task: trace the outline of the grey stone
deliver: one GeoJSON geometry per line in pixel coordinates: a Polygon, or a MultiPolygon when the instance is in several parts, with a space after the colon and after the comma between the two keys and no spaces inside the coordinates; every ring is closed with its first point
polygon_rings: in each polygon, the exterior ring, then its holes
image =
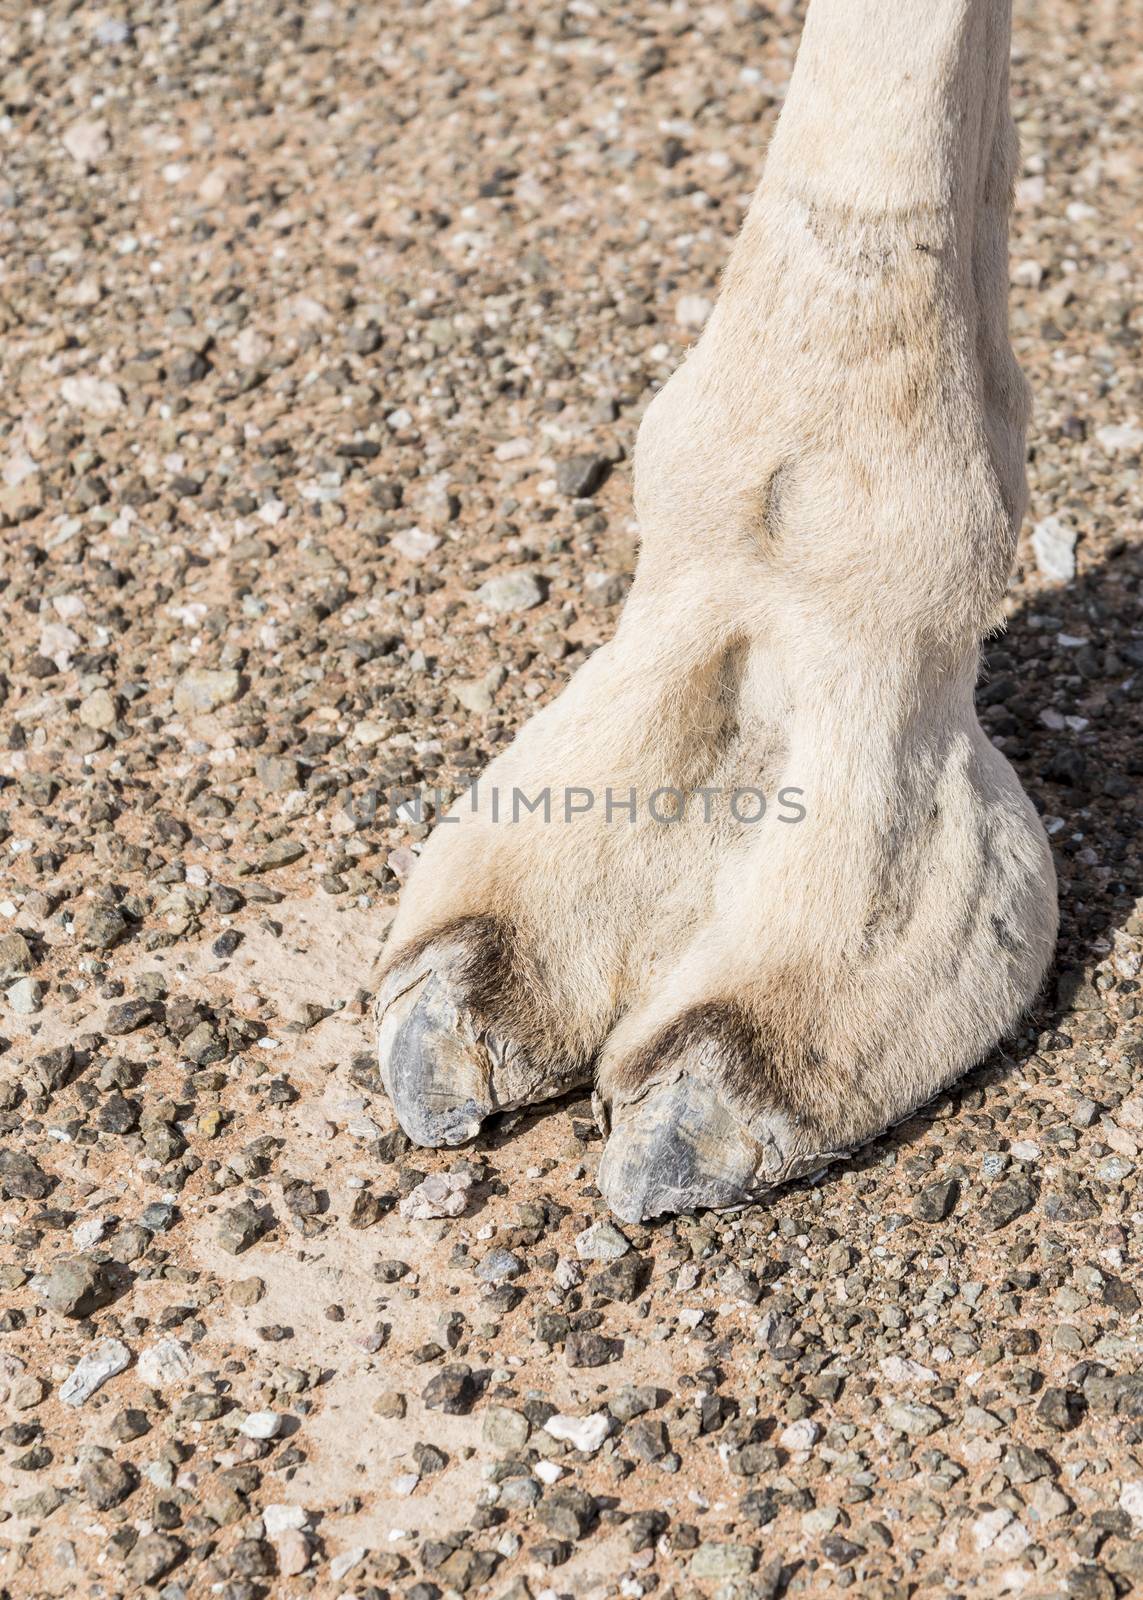
{"type": "Polygon", "coordinates": [[[16,931],[0,936],[0,979],[13,977],[29,972],[34,964],[31,948],[24,936],[16,931]]]}
{"type": "Polygon", "coordinates": [[[222,1249],[233,1255],[242,1253],[258,1240],[266,1230],[265,1220],[257,1208],[249,1202],[243,1202],[224,1214],[218,1229],[217,1240],[222,1249]]]}
{"type": "Polygon", "coordinates": [[[622,1340],[603,1336],[593,1331],[569,1333],[565,1343],[565,1361],[570,1368],[586,1368],[602,1366],[620,1357],[623,1349],[622,1340]]]}
{"type": "Polygon", "coordinates": [[[422,1401],[427,1409],[438,1409],[449,1415],[465,1415],[470,1411],[477,1395],[477,1387],[470,1369],[464,1364],[445,1367],[431,1379],[422,1392],[422,1401]]]}
{"type": "Polygon", "coordinates": [[[649,1259],[631,1253],[620,1260],[614,1261],[590,1279],[589,1286],[593,1294],[602,1295],[608,1299],[626,1303],[632,1302],[643,1292],[651,1276],[652,1265],[649,1259]]]}
{"type": "Polygon", "coordinates": [[[271,793],[284,793],[299,787],[301,782],[301,770],[297,759],[281,756],[257,756],[255,763],[256,775],[261,784],[271,793]]]}
{"type": "Polygon", "coordinates": [[[138,1482],[138,1474],[128,1465],[120,1463],[110,1456],[104,1456],[91,1461],[80,1472],[80,1489],[88,1503],[98,1510],[108,1510],[119,1504],[132,1493],[138,1482]]]}
{"type": "Polygon", "coordinates": [[[50,1269],[44,1287],[44,1299],[52,1310],[62,1315],[73,1317],[85,1317],[111,1299],[113,1291],[104,1267],[83,1256],[66,1256],[57,1259],[50,1269]]]}
{"type": "Polygon", "coordinates": [[[172,1569],[185,1556],[186,1548],[179,1539],[164,1533],[154,1532],[144,1535],[136,1542],[126,1559],[124,1569],[128,1578],[135,1584],[152,1584],[172,1569]]]}
{"type": "Polygon", "coordinates": [[[653,1462],[666,1455],[670,1447],[666,1428],[662,1421],[644,1416],[630,1422],[624,1431],[622,1443],[625,1449],[636,1458],[645,1462],[653,1462]]]}
{"type": "Polygon", "coordinates": [[[526,1417],[509,1407],[494,1405],[485,1410],[482,1426],[482,1439],[497,1450],[513,1451],[521,1449],[527,1441],[530,1433],[530,1425],[526,1417]]]}
{"type": "Polygon", "coordinates": [[[710,1541],[700,1544],[691,1559],[689,1570],[690,1576],[696,1580],[723,1581],[745,1578],[754,1570],[757,1558],[756,1551],[749,1546],[727,1542],[710,1541]]]}
{"type": "Polygon", "coordinates": [[[1001,1182],[990,1192],[984,1206],[981,1219],[984,1227],[989,1231],[997,1231],[1007,1226],[1014,1220],[1032,1210],[1038,1198],[1038,1189],[1030,1180],[1016,1177],[1001,1182]]]}
{"type": "Polygon", "coordinates": [[[1050,1387],[1045,1389],[1035,1409],[1036,1418],[1044,1427],[1056,1432],[1063,1433],[1072,1431],[1082,1419],[1084,1411],[1084,1401],[1079,1393],[1060,1387],[1050,1387]]]}
{"type": "Polygon", "coordinates": [[[576,1542],[592,1529],[597,1518],[597,1510],[593,1498],[581,1489],[560,1487],[548,1494],[539,1507],[538,1516],[551,1533],[558,1537],[576,1542]]]}
{"type": "Polygon", "coordinates": [[[497,1248],[487,1253],[476,1268],[476,1275],[481,1281],[492,1284],[498,1284],[513,1280],[521,1275],[525,1270],[525,1263],[512,1252],[502,1248],[497,1248]]]}
{"type": "Polygon", "coordinates": [[[959,1184],[954,1178],[932,1182],[924,1187],[914,1199],[912,1209],[913,1216],[918,1220],[930,1223],[936,1223],[945,1220],[955,1207],[959,1194],[959,1184]]]}
{"type": "Polygon", "coordinates": [[[614,1417],[622,1423],[655,1409],[659,1403],[658,1390],[652,1386],[634,1386],[627,1384],[618,1390],[608,1403],[608,1408],[614,1417]]]}
{"type": "Polygon", "coordinates": [[[884,1407],[882,1415],[887,1425],[912,1437],[925,1437],[944,1426],[944,1419],[937,1409],[927,1404],[912,1402],[892,1402],[884,1407]]]}
{"type": "Polygon", "coordinates": [[[559,492],[571,498],[586,498],[594,494],[607,476],[610,464],[606,457],[596,454],[577,454],[558,464],[556,471],[556,482],[559,492]]]}
{"type": "Polygon", "coordinates": [[[127,920],[117,907],[101,903],[92,903],[83,907],[76,917],[73,929],[73,933],[77,943],[85,950],[102,950],[109,949],[120,940],[129,927],[127,920]]]}

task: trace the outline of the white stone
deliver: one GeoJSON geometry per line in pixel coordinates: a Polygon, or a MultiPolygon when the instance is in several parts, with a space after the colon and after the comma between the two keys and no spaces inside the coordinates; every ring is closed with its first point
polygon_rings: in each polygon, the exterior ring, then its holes
{"type": "Polygon", "coordinates": [[[545,1431],[558,1440],[572,1444],[575,1449],[590,1454],[598,1450],[610,1434],[612,1422],[607,1415],[600,1413],[590,1417],[581,1418],[557,1414],[548,1419],[544,1425],[545,1431]]]}
{"type": "Polygon", "coordinates": [[[102,120],[79,119],[71,124],[62,134],[61,141],[68,153],[77,164],[85,168],[97,166],[110,152],[111,146],[107,123],[102,120]]]}
{"type": "Polygon", "coordinates": [[[140,1353],[138,1361],[138,1374],[142,1381],[151,1387],[160,1389],[186,1381],[193,1371],[194,1363],[185,1344],[176,1339],[166,1338],[158,1341],[140,1353]]]}
{"type": "Polygon", "coordinates": [[[550,1485],[560,1480],[564,1475],[564,1470],[558,1463],[548,1460],[540,1459],[533,1468],[533,1474],[546,1484],[550,1485]]]}
{"type": "Polygon", "coordinates": [[[710,316],[714,303],[705,296],[694,293],[681,295],[676,306],[676,322],[682,328],[695,331],[701,330],[710,316]]]}
{"type": "Polygon", "coordinates": [[[303,1530],[308,1526],[309,1514],[306,1508],[298,1505],[282,1503],[274,1503],[263,1508],[262,1514],[265,1531],[268,1537],[273,1538],[289,1530],[303,1530]]]}
{"type": "Polygon", "coordinates": [[[123,407],[124,402],[122,393],[117,384],[110,380],[91,375],[78,375],[63,379],[60,388],[61,396],[68,405],[98,418],[108,418],[118,413],[123,407]]]}
{"type": "Polygon", "coordinates": [[[543,590],[535,575],[527,570],[499,575],[488,580],[476,591],[476,597],[481,604],[496,614],[507,614],[530,609],[543,601],[543,590]]]}
{"type": "Polygon", "coordinates": [[[1133,454],[1143,449],[1143,429],[1134,424],[1112,424],[1097,429],[1095,435],[1096,440],[1109,455],[1133,454]]]}
{"type": "Polygon", "coordinates": [[[5,461],[2,476],[5,485],[14,488],[37,475],[39,469],[36,461],[24,451],[13,451],[5,461]]]}
{"type": "Polygon", "coordinates": [[[43,985],[39,980],[32,977],[23,977],[6,990],[6,998],[9,1009],[16,1015],[25,1016],[37,1014],[42,1008],[43,985]]]}
{"type": "Polygon", "coordinates": [[[234,342],[234,348],[237,359],[245,367],[257,367],[269,357],[272,351],[271,343],[257,328],[245,327],[237,336],[234,342]]]}
{"type": "Polygon", "coordinates": [[[96,1216],[76,1224],[71,1231],[72,1242],[77,1251],[84,1252],[93,1247],[107,1233],[108,1223],[104,1218],[96,1216]]]}
{"type": "Polygon", "coordinates": [[[1027,1163],[1034,1163],[1039,1160],[1041,1153],[1040,1146],[1030,1140],[1017,1140],[1010,1145],[1010,1152],[1014,1159],[1027,1163]]]}
{"type": "Polygon", "coordinates": [[[279,1536],[275,1542],[275,1551],[277,1559],[279,1574],[286,1577],[300,1574],[305,1571],[309,1564],[311,1555],[310,1543],[302,1532],[289,1528],[279,1536]]]}
{"type": "Polygon", "coordinates": [[[108,1379],[126,1369],[130,1361],[130,1350],[124,1342],[113,1339],[101,1340],[94,1349],[85,1354],[59,1388],[59,1398],[63,1403],[76,1407],[83,1405],[108,1379]]]}
{"type": "Polygon", "coordinates": [[[420,1476],[415,1473],[406,1473],[399,1476],[393,1480],[392,1485],[393,1492],[398,1496],[404,1498],[410,1497],[414,1493],[420,1482],[420,1476]]]}
{"type": "Polygon", "coordinates": [[[220,165],[210,170],[200,184],[198,190],[198,197],[207,204],[215,205],[224,198],[232,171],[227,165],[220,165]]]}
{"type": "Polygon", "coordinates": [[[60,671],[66,671],[70,664],[72,653],[81,643],[80,636],[71,628],[62,623],[46,624],[41,630],[39,646],[40,653],[52,659],[60,671]]]}
{"type": "Polygon", "coordinates": [[[584,1272],[578,1263],[562,1257],[558,1261],[553,1277],[556,1287],[561,1291],[566,1292],[579,1286],[584,1281],[584,1272]]]}
{"type": "Polygon", "coordinates": [[[1122,1101],[1114,1113],[1115,1121],[1125,1128],[1143,1129],[1143,1097],[1132,1097],[1122,1101]]]}
{"type": "Polygon", "coordinates": [[[210,713],[236,700],[241,692],[241,677],[235,669],[218,669],[194,668],[185,672],[175,686],[173,694],[174,709],[181,717],[210,713]]]}
{"type": "Polygon", "coordinates": [[[1122,1155],[1112,1155],[1105,1157],[1096,1164],[1095,1171],[1097,1177],[1104,1183],[1121,1183],[1131,1176],[1135,1170],[1133,1161],[1122,1155]]]}
{"type": "Polygon", "coordinates": [[[107,689],[100,687],[84,698],[80,705],[78,715],[80,723],[90,729],[101,731],[112,728],[117,720],[117,711],[115,699],[107,689]]]}
{"type": "Polygon", "coordinates": [[[467,1173],[435,1173],[428,1176],[400,1202],[399,1209],[401,1215],[414,1220],[423,1220],[461,1216],[466,1208],[472,1180],[467,1173]]]}
{"type": "Polygon", "coordinates": [[[1021,1554],[1031,1542],[1031,1534],[1022,1521],[1013,1520],[1000,1532],[995,1542],[996,1554],[1010,1557],[1021,1554]]]}
{"type": "Polygon", "coordinates": [[[982,1553],[992,1547],[1001,1531],[1014,1520],[1012,1512],[1001,1507],[980,1515],[971,1525],[971,1535],[973,1544],[976,1550],[982,1553]]]}
{"type": "Polygon", "coordinates": [[[1124,1484],[1119,1497],[1119,1505],[1131,1518],[1134,1524],[1143,1528],[1143,1480],[1134,1480],[1124,1484]]]}
{"type": "Polygon", "coordinates": [[[810,1450],[822,1435],[821,1426],[810,1418],[802,1418],[786,1426],[780,1435],[779,1441],[784,1448],[791,1451],[810,1450]]]}
{"type": "Polygon", "coordinates": [[[1078,534],[1058,517],[1049,516],[1034,526],[1031,541],[1039,572],[1045,578],[1053,582],[1069,582],[1076,576],[1075,550],[1078,534]]]}
{"type": "Polygon", "coordinates": [[[355,1547],[332,1558],[329,1564],[330,1577],[337,1583],[348,1574],[354,1566],[358,1565],[368,1553],[366,1547],[355,1547]]]}
{"type": "Polygon", "coordinates": [[[603,1219],[591,1225],[575,1238],[576,1252],[582,1260],[611,1261],[621,1258],[630,1248],[630,1243],[617,1226],[608,1219],[603,1219]]]}
{"type": "Polygon", "coordinates": [[[239,1432],[246,1437],[258,1440],[267,1440],[275,1438],[281,1431],[284,1419],[281,1415],[272,1411],[260,1411],[248,1415],[239,1426],[239,1432]]]}
{"type": "Polygon", "coordinates": [[[481,680],[452,680],[449,685],[450,691],[465,710],[475,714],[485,714],[491,710],[493,705],[493,696],[487,684],[481,680]]]}
{"type": "Polygon", "coordinates": [[[290,320],[295,320],[307,325],[316,326],[326,323],[330,318],[330,311],[322,302],[311,296],[300,293],[291,297],[286,303],[286,311],[290,320]]]}
{"type": "Polygon", "coordinates": [[[902,1385],[918,1383],[929,1383],[936,1380],[937,1374],[931,1369],[910,1358],[905,1358],[895,1355],[883,1357],[879,1364],[881,1373],[891,1383],[902,1385]]]}
{"type": "Polygon", "coordinates": [[[440,536],[414,526],[394,533],[390,541],[393,548],[407,560],[416,563],[423,561],[442,544],[440,536]]]}

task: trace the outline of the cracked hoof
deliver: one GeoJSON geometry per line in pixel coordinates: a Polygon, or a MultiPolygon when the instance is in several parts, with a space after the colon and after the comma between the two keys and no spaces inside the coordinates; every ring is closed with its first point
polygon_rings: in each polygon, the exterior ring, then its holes
{"type": "Polygon", "coordinates": [[[427,1147],[454,1146],[475,1139],[485,1118],[499,1107],[494,1091],[490,1043],[473,1029],[467,1011],[457,1003],[445,979],[431,971],[379,1006],[378,1046],[381,1076],[403,1130],[415,1144],[427,1147]]]}
{"type": "Polygon", "coordinates": [[[634,1224],[664,1215],[706,1209],[724,1209],[748,1204],[777,1184],[825,1165],[834,1155],[794,1153],[795,1133],[789,1119],[779,1111],[763,1111],[747,1121],[740,1118],[712,1086],[684,1072],[671,1082],[652,1084],[639,1098],[622,1103],[612,1111],[611,1129],[600,1163],[597,1184],[618,1219],[634,1224]]]}
{"type": "Polygon", "coordinates": [[[457,1146],[475,1139],[486,1118],[564,1093],[579,1079],[565,1071],[549,1074],[536,1069],[527,1052],[483,1026],[468,1001],[466,952],[434,946],[427,958],[391,972],[379,995],[376,1008],[380,1072],[401,1126],[412,1142],[424,1147],[457,1146]]]}

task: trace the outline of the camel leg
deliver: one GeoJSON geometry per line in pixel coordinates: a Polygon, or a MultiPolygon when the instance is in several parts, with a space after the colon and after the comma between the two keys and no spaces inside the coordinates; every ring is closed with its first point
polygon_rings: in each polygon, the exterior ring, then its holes
{"type": "Polygon", "coordinates": [[[491,1111],[544,1098],[597,1075],[601,1115],[611,1130],[599,1181],[620,1216],[738,1202],[874,1134],[987,1053],[1034,997],[1055,940],[1055,885],[1044,833],[1012,770],[979,730],[971,701],[980,638],[997,623],[1024,502],[1023,442],[1028,400],[1006,336],[1006,222],[1015,143],[1007,105],[1008,16],[1004,0],[937,0],[923,8],[875,0],[813,0],[791,90],[718,303],[699,344],[646,412],[636,452],[636,506],[644,539],[634,586],[616,635],[485,773],[475,804],[435,832],[405,892],[386,956],[377,1009],[382,1072],[406,1131],[426,1145],[471,1139],[491,1111]],[[727,795],[799,793],[801,820],[777,808],[749,822],[727,795]],[[713,813],[687,799],[669,826],[645,805],[658,788],[722,796],[713,813]],[[605,797],[638,794],[638,814],[616,820],[605,797]],[[517,788],[531,805],[505,816],[517,788]],[[555,815],[530,809],[549,790],[555,815]],[[592,798],[569,814],[569,789],[592,798]]]}
{"type": "Polygon", "coordinates": [[[942,4],[926,9],[814,0],[786,111],[683,404],[666,393],[655,426],[676,430],[661,459],[675,458],[690,428],[740,441],[739,472],[752,455],[771,464],[753,528],[738,520],[733,580],[752,653],[738,713],[746,778],[752,726],[779,724],[782,758],[772,783],[804,790],[805,820],[791,827],[771,815],[737,839],[720,866],[712,911],[650,996],[612,1030],[599,1066],[599,1115],[610,1132],[598,1181],[617,1214],[629,1219],[744,1201],[874,1136],[982,1058],[1017,1021],[1039,988],[1056,936],[1055,879],[1044,832],[1011,767],[980,731],[972,704],[979,640],[996,623],[1024,503],[1025,390],[1006,339],[1006,214],[1016,146],[1007,103],[1008,17],[1002,4],[942,4]],[[937,24],[933,35],[886,50],[888,34],[937,24]],[[841,94],[844,71],[866,86],[841,94]]]}

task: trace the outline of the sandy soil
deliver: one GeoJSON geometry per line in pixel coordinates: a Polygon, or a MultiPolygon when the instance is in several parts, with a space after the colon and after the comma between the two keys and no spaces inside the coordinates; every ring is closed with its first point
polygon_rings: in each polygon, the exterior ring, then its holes
{"type": "Polygon", "coordinates": [[[1108,1600],[1143,1588],[1143,1336],[1141,1332],[1140,703],[1143,692],[1138,19],[1125,4],[1018,3],[1013,88],[1024,151],[1012,237],[1013,342],[1036,391],[1029,517],[1008,602],[1010,631],[987,648],[981,715],[1047,817],[1061,877],[1059,977],[1026,1032],[941,1100],[846,1165],[746,1212],[580,1237],[606,1214],[593,1183],[600,1147],[586,1099],[504,1121],[478,1149],[440,1156],[408,1149],[378,1088],[367,1016],[372,972],[398,892],[431,821],[389,820],[388,796],[402,785],[461,786],[612,629],[636,555],[628,463],[641,411],[701,327],[783,97],[802,13],[789,5],[258,4],[140,3],[0,8],[0,1593],[17,1600],[49,1595],[531,1597],[1002,1594],[1108,1600]],[[400,1204],[433,1173],[455,1174],[464,1214],[417,1221],[400,1204]],[[78,1404],[74,1385],[98,1356],[119,1369],[78,1404]],[[568,493],[574,457],[592,458],[590,495],[568,493]]]}

